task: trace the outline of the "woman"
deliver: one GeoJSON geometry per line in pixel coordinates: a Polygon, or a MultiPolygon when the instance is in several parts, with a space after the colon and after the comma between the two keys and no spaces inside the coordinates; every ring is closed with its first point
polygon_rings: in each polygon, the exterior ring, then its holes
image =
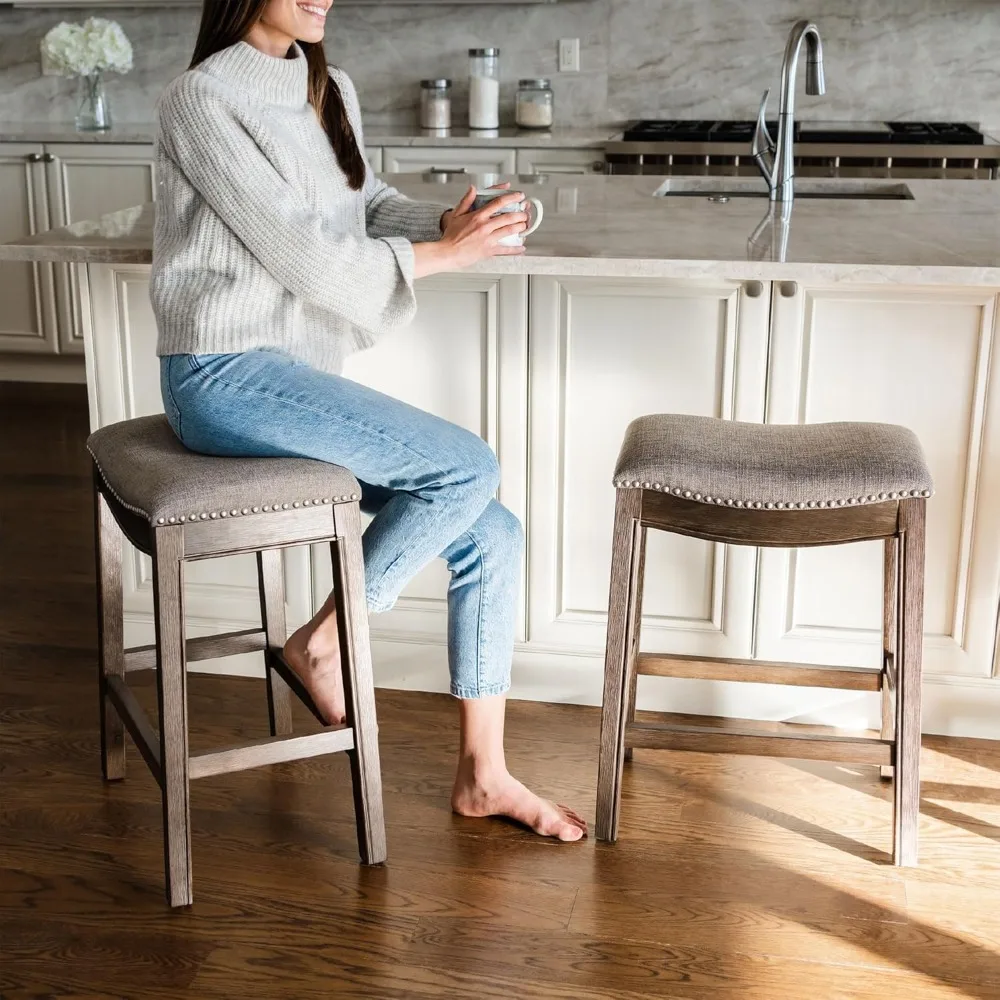
{"type": "MultiPolygon", "coordinates": [[[[507,194],[484,211],[472,212],[473,188],[453,210],[409,200],[371,175],[364,157],[358,101],[347,75],[327,66],[322,43],[329,0],[206,0],[191,69],[169,85],[159,103],[158,168],[162,186],[156,219],[151,296],[158,323],[163,403],[176,435],[192,450],[216,455],[309,457],[348,467],[362,483],[362,508],[375,515],[364,536],[367,601],[372,612],[390,609],[407,581],[436,555],[445,557],[450,570],[448,646],[452,694],[459,700],[460,754],[452,798],[453,810],[467,816],[507,815],[543,835],[573,842],[586,834],[586,824],[574,811],[539,798],[511,776],[504,765],[503,734],[523,536],[518,520],[494,499],[500,475],[488,445],[470,432],[339,376],[344,357],[414,317],[414,279],[456,269],[491,256],[523,252],[498,241],[526,228],[525,213],[491,214],[522,196],[507,194]]],[[[331,596],[312,620],[289,637],[283,653],[330,724],[345,720],[336,616],[331,596]]]]}

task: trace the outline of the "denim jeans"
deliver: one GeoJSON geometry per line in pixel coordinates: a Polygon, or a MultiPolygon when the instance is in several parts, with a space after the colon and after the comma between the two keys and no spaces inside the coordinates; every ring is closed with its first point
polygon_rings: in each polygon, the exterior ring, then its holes
{"type": "Polygon", "coordinates": [[[220,355],[174,355],[161,358],[161,387],[167,418],[180,440],[192,451],[221,456],[308,457],[349,468],[362,485],[362,509],[374,516],[363,535],[367,602],[371,612],[390,610],[406,583],[437,555],[445,559],[451,574],[448,596],[448,647],[452,694],[463,699],[500,694],[508,690],[524,535],[518,519],[494,498],[499,482],[498,462],[488,444],[471,432],[341,376],[323,373],[278,351],[257,351],[220,355]]]}

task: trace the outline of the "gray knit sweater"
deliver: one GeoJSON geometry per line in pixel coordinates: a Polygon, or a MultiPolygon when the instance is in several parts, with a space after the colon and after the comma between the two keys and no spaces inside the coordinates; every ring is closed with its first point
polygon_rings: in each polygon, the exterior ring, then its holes
{"type": "MultiPolygon", "coordinates": [[[[443,206],[411,201],[369,173],[362,191],[352,191],[307,96],[307,61],[298,46],[288,60],[267,56],[244,41],[215,54],[168,85],[158,104],[157,166],[160,188],[156,210],[150,295],[158,326],[158,355],[230,353],[265,347],[282,349],[323,370],[338,372],[349,352],[371,345],[381,332],[409,321],[415,315],[413,242],[438,240],[443,206]]],[[[359,106],[352,83],[344,73],[330,70],[340,88],[359,142],[363,145],[359,106]]]]}

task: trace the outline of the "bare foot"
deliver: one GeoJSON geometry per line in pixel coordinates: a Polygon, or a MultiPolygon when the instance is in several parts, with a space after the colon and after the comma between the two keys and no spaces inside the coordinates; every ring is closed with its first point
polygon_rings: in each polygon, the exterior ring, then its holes
{"type": "Polygon", "coordinates": [[[542,836],[553,837],[565,842],[576,841],[587,835],[587,824],[579,815],[564,805],[558,805],[535,794],[504,770],[494,772],[486,777],[475,774],[472,765],[461,762],[459,767],[452,796],[452,808],[458,814],[471,817],[505,816],[523,824],[542,836]]]}
{"type": "Polygon", "coordinates": [[[339,643],[335,617],[328,617],[317,626],[316,619],[300,628],[289,637],[283,649],[283,656],[287,664],[303,683],[327,724],[343,724],[346,720],[346,709],[339,643]]]}

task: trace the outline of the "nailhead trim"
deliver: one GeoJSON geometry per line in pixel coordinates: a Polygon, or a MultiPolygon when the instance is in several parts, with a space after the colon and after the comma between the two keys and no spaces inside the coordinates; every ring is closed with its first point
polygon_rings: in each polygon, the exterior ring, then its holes
{"type": "Polygon", "coordinates": [[[781,501],[768,501],[715,497],[679,487],[672,487],[666,484],[642,482],[635,480],[621,480],[613,483],[615,489],[643,489],[661,492],[703,503],[747,509],[825,509],[884,502],[892,500],[923,497],[928,498],[934,494],[932,490],[906,489],[854,497],[791,502],[781,501]]]}

